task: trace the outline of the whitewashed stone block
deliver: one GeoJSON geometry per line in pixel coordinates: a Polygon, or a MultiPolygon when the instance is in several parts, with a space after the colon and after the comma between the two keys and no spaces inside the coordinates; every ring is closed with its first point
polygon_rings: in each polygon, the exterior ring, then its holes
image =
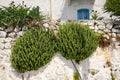
{"type": "Polygon", "coordinates": [[[4,43],[0,43],[0,49],[3,50],[4,48],[4,43]]]}
{"type": "Polygon", "coordinates": [[[48,29],[49,25],[48,23],[44,23],[43,25],[46,29],[47,27],[48,29]]]}
{"type": "Polygon", "coordinates": [[[98,26],[98,29],[102,29],[101,30],[105,29],[105,26],[98,26]]]}
{"type": "Polygon", "coordinates": [[[22,31],[21,31],[17,33],[18,36],[22,36],[24,32],[22,31]]]}
{"type": "Polygon", "coordinates": [[[18,35],[14,32],[11,33],[10,34],[9,32],[8,37],[13,38],[14,38],[18,35]]]}
{"type": "Polygon", "coordinates": [[[112,33],[112,37],[115,38],[116,38],[116,33],[112,33]]]}
{"type": "Polygon", "coordinates": [[[0,31],[0,38],[5,38],[7,34],[5,31],[0,31]]]}
{"type": "Polygon", "coordinates": [[[5,43],[4,46],[5,49],[11,49],[11,44],[9,43],[5,43]]]}

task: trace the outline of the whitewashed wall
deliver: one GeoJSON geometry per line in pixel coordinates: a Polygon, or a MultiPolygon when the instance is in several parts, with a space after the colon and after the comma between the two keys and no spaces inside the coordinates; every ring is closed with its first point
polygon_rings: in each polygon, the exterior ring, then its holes
{"type": "MultiPolygon", "coordinates": [[[[77,10],[82,8],[86,8],[91,10],[95,9],[93,10],[96,10],[102,14],[100,15],[106,17],[109,15],[103,14],[103,6],[106,0],[72,0],[72,3],[69,7],[67,1],[68,0],[52,0],[52,10],[53,18],[54,20],[59,19],[66,20],[70,19],[68,20],[77,20],[77,10]]],[[[34,6],[40,6],[41,10],[45,15],[49,15],[50,9],[50,0],[23,0],[26,2],[24,3],[28,5],[27,6],[33,7],[34,6]]],[[[7,6],[11,1],[15,1],[16,4],[21,3],[22,3],[22,0],[0,0],[0,5],[2,5],[7,6]]]]}

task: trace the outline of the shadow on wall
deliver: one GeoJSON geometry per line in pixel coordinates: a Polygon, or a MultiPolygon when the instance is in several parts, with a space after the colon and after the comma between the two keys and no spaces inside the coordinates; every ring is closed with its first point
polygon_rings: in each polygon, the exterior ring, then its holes
{"type": "Polygon", "coordinates": [[[69,0],[63,0],[62,6],[61,9],[61,14],[60,19],[63,20],[79,20],[79,16],[84,17],[88,16],[90,20],[90,15],[91,9],[92,11],[94,6],[95,0],[71,0],[69,3],[69,0]],[[90,11],[88,13],[84,12],[81,13],[81,14],[77,12],[82,9],[87,9],[90,11]]]}

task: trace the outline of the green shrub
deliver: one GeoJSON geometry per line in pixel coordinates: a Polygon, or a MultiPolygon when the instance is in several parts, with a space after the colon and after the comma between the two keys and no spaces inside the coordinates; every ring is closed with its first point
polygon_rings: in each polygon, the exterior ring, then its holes
{"type": "Polygon", "coordinates": [[[24,3],[23,1],[22,4],[16,5],[15,4],[13,0],[9,5],[8,7],[2,6],[2,8],[0,8],[0,26],[2,27],[9,28],[7,27],[12,27],[14,31],[15,26],[16,27],[23,27],[24,25],[28,25],[34,21],[34,20],[38,21],[39,18],[39,21],[43,20],[43,17],[45,17],[41,15],[39,9],[39,7],[33,7],[31,10],[29,6],[28,8],[24,3]],[[34,14],[33,12],[34,10],[34,14]]]}
{"type": "Polygon", "coordinates": [[[94,20],[102,20],[104,18],[99,16],[101,15],[96,11],[92,10],[91,15],[91,19],[94,20]]]}
{"type": "Polygon", "coordinates": [[[108,12],[112,12],[114,16],[115,15],[120,16],[120,0],[106,0],[106,2],[104,6],[104,9],[108,12]]]}
{"type": "Polygon", "coordinates": [[[76,23],[68,23],[60,26],[58,34],[59,38],[59,44],[58,42],[59,47],[58,49],[62,54],[65,58],[69,59],[73,59],[77,61],[83,60],[84,59],[88,57],[95,51],[97,47],[99,42],[99,38],[98,34],[93,31],[87,26],[76,23]]]}
{"type": "Polygon", "coordinates": [[[48,63],[52,58],[54,56],[56,44],[55,46],[55,38],[53,32],[51,31],[46,32],[43,28],[39,29],[39,28],[35,29],[34,30],[32,29],[27,31],[22,37],[18,38],[16,42],[13,47],[11,57],[10,55],[10,60],[12,64],[12,65],[16,70],[17,71],[20,73],[23,73],[27,71],[36,70],[41,67],[48,63]]]}

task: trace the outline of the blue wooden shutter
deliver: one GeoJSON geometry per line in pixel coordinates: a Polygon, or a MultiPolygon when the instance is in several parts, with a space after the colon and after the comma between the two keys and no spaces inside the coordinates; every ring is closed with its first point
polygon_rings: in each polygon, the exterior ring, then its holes
{"type": "Polygon", "coordinates": [[[80,20],[88,20],[89,18],[89,10],[87,9],[81,9],[77,11],[77,19],[80,20]]]}

